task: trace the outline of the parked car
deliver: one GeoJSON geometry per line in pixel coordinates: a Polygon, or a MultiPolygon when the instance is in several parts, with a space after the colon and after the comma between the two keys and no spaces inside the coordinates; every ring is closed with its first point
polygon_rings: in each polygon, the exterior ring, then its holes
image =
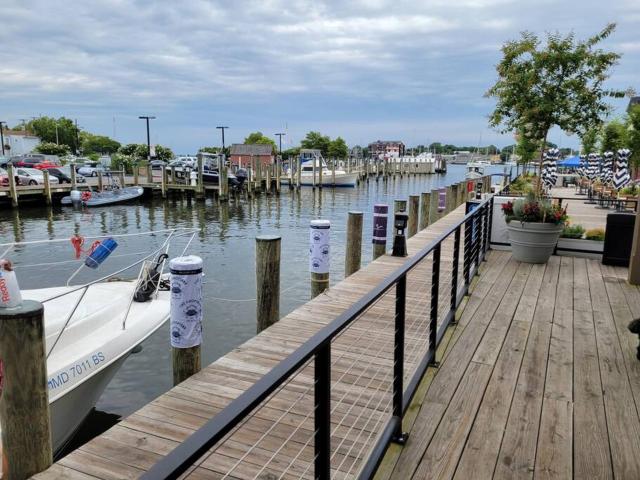
{"type": "Polygon", "coordinates": [[[34,168],[41,170],[49,169],[53,168],[57,168],[61,166],[59,163],[57,163],[47,160],[44,161],[35,165],[34,164],[34,168]]]}
{"type": "MultiPolygon", "coordinates": [[[[47,169],[51,177],[57,178],[60,184],[67,183],[71,183],[72,181],[70,169],[68,166],[65,170],[65,167],[58,167],[56,168],[49,168],[47,169]]],[[[76,183],[85,183],[86,179],[80,174],[76,174],[76,183]]]]}
{"type": "Polygon", "coordinates": [[[103,174],[108,176],[111,173],[104,166],[96,164],[88,165],[86,164],[77,169],[77,173],[78,173],[84,176],[89,176],[94,177],[98,175],[98,172],[102,172],[103,174]]]}
{"type": "MultiPolygon", "coordinates": [[[[56,168],[68,177],[71,178],[71,166],[69,165],[64,166],[56,168]]],[[[86,178],[82,175],[76,172],[76,182],[79,183],[86,183],[86,178]]]]}
{"type": "Polygon", "coordinates": [[[30,157],[22,155],[18,156],[11,157],[10,162],[14,167],[35,168],[36,165],[45,161],[44,155],[40,156],[32,156],[30,157]]]}
{"type": "MultiPolygon", "coordinates": [[[[44,176],[43,172],[37,169],[33,168],[16,168],[15,174],[17,178],[20,185],[31,185],[44,184],[44,176]]],[[[58,180],[56,177],[50,176],[50,184],[59,184],[58,180]]]]}
{"type": "Polygon", "coordinates": [[[0,169],[0,186],[5,187],[9,185],[9,178],[8,173],[5,169],[1,168],[0,169]]]}
{"type": "Polygon", "coordinates": [[[163,165],[164,167],[166,164],[167,163],[161,160],[153,160],[149,163],[153,171],[154,170],[161,170],[163,165]]]}
{"type": "Polygon", "coordinates": [[[6,166],[9,161],[9,157],[2,155],[0,155],[0,168],[6,168],[6,166]]]}

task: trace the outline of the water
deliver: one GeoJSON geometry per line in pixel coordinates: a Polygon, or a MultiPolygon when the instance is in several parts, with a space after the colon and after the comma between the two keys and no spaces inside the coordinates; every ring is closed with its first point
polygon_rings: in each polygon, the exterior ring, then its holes
{"type": "MultiPolygon", "coordinates": [[[[198,232],[188,251],[204,259],[205,282],[204,293],[204,342],[202,346],[203,365],[207,365],[253,336],[256,330],[255,293],[255,236],[262,234],[282,235],[281,292],[280,312],[282,317],[309,300],[308,245],[309,220],[317,218],[329,219],[331,223],[331,284],[337,283],[344,278],[344,257],[347,211],[364,211],[362,266],[371,260],[372,209],[374,203],[387,203],[393,211],[393,201],[459,181],[464,178],[465,165],[450,165],[446,175],[426,175],[407,177],[386,182],[371,180],[355,188],[313,190],[304,187],[299,195],[284,188],[280,197],[263,195],[253,200],[233,200],[227,205],[220,205],[209,197],[204,203],[183,199],[150,199],[137,204],[115,206],[78,211],[71,208],[23,206],[18,211],[7,208],[0,211],[0,243],[54,238],[69,239],[75,232],[85,236],[131,233],[178,227],[198,228],[198,232]]],[[[96,407],[99,412],[91,416],[85,424],[84,437],[107,427],[119,417],[128,415],[172,387],[171,363],[168,328],[167,323],[143,343],[143,351],[129,358],[104,393],[96,407]]],[[[64,242],[51,247],[18,250],[11,258],[16,264],[21,288],[33,288],[60,284],[73,266],[45,265],[74,258],[71,243],[64,242]],[[26,267],[31,264],[40,264],[36,267],[26,267]]],[[[151,245],[159,245],[160,238],[135,237],[123,243],[116,253],[129,256],[110,259],[111,267],[125,266],[151,245]]],[[[502,167],[491,167],[491,173],[502,173],[502,167]]]]}

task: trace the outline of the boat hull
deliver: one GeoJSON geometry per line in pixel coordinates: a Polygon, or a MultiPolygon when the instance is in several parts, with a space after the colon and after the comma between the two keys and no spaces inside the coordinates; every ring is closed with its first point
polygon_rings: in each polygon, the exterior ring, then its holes
{"type": "MultiPolygon", "coordinates": [[[[321,185],[328,187],[356,187],[358,178],[357,174],[344,174],[340,175],[336,174],[335,179],[335,185],[330,171],[327,175],[324,171],[321,185]]],[[[301,175],[301,186],[313,186],[313,176],[305,175],[301,175]]],[[[281,178],[281,184],[289,184],[290,178],[286,177],[287,178],[281,178]]],[[[316,176],[315,183],[316,186],[320,185],[318,176],[316,176]]],[[[293,182],[296,183],[296,177],[294,176],[293,182]]]]}
{"type": "MultiPolygon", "coordinates": [[[[104,206],[131,201],[143,196],[144,190],[142,187],[128,187],[126,188],[112,191],[97,193],[93,193],[90,199],[81,202],[82,205],[89,207],[97,207],[104,206]]],[[[61,205],[71,205],[73,204],[71,196],[66,196],[61,199],[61,205]]]]}

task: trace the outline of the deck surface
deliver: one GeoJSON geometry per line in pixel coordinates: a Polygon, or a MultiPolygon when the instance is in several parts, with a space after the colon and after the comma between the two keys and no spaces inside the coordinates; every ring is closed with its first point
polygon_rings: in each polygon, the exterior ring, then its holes
{"type": "MultiPolygon", "coordinates": [[[[99,479],[136,478],[178,445],[315,333],[334,319],[405,262],[404,258],[384,256],[334,286],[330,290],[294,311],[266,330],[136,412],[106,432],[67,456],[36,478],[99,479]]],[[[395,289],[393,288],[332,342],[332,478],[355,478],[390,416],[393,358],[395,289]]],[[[224,440],[200,460],[187,476],[194,479],[205,478],[313,478],[313,363],[312,361],[271,397],[224,440]]],[[[409,378],[427,350],[429,331],[431,260],[430,255],[408,275],[405,360],[405,379],[409,378]]],[[[459,208],[408,240],[409,255],[413,254],[463,217],[464,206],[459,208]]],[[[439,312],[442,320],[449,309],[453,244],[452,237],[442,244],[439,312]]]]}
{"type": "Polygon", "coordinates": [[[597,260],[569,257],[552,257],[547,265],[520,264],[511,259],[509,252],[491,251],[487,269],[500,269],[491,286],[485,276],[474,291],[453,334],[439,369],[426,375],[421,398],[414,399],[414,413],[405,419],[405,428],[410,430],[409,440],[403,448],[392,446],[377,474],[377,479],[510,479],[527,478],[584,479],[601,478],[640,479],[640,421],[637,407],[640,403],[640,361],[635,357],[638,338],[627,330],[627,323],[640,316],[640,289],[626,283],[626,269],[601,265],[597,260]]]}

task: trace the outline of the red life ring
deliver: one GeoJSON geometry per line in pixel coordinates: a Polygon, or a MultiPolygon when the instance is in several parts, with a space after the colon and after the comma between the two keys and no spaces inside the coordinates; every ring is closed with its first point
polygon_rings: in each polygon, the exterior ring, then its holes
{"type": "Polygon", "coordinates": [[[90,191],[83,191],[81,195],[81,200],[84,202],[86,202],[91,199],[92,195],[90,191]]]}

